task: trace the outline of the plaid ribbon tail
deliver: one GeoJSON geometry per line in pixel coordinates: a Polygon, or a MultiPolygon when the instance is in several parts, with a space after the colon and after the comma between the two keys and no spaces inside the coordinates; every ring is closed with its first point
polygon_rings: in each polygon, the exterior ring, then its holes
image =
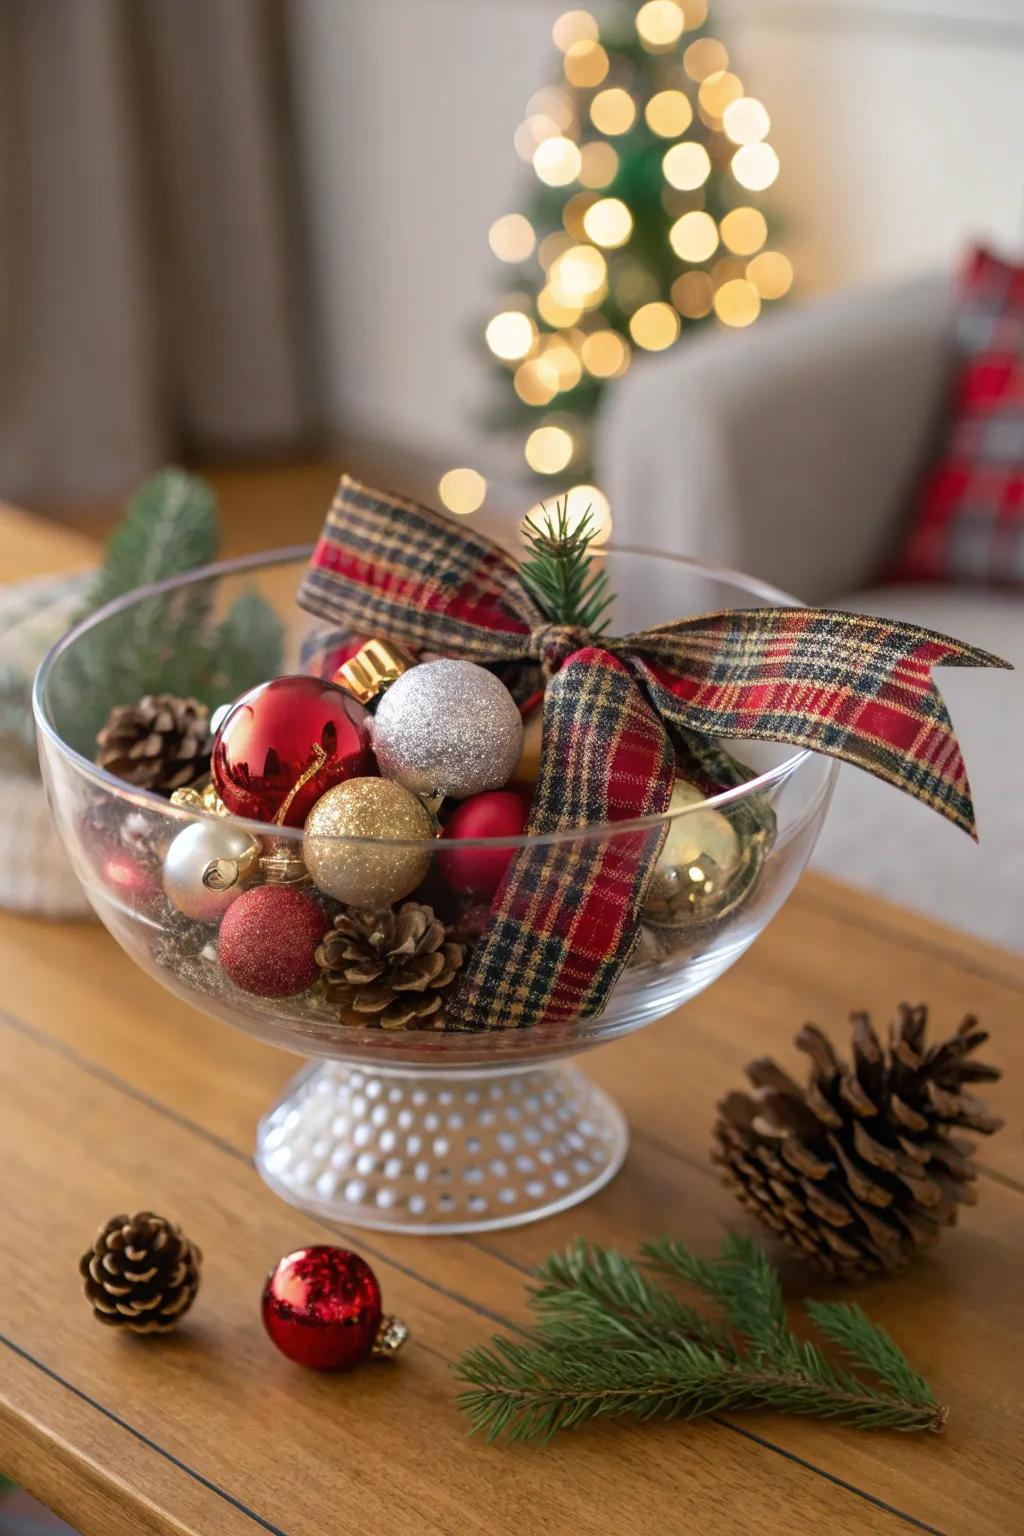
{"type": "Polygon", "coordinates": [[[479,533],[414,502],[367,487],[343,475],[297,596],[298,605],[355,633],[383,636],[418,650],[437,651],[480,662],[516,660],[526,654],[531,633],[544,619],[519,582],[517,566],[497,545],[479,533]]]}
{"type": "Polygon", "coordinates": [[[668,723],[712,737],[759,739],[789,743],[848,761],[923,801],[977,839],[974,811],[965,767],[947,709],[930,675],[938,665],[1007,667],[1002,659],[929,630],[892,620],[827,610],[770,608],[705,615],[615,642],[616,654],[627,656],[644,683],[655,709],[668,723]]]}
{"type": "Polygon", "coordinates": [[[595,826],[593,835],[536,844],[517,853],[494,900],[489,927],[471,955],[446,1016],[467,1029],[526,1028],[538,1022],[561,1023],[599,1015],[635,944],[641,908],[666,833],[663,826],[609,835],[607,824],[657,814],[668,808],[674,776],[674,754],[666,731],[628,667],[602,648],[589,647],[575,653],[549,683],[545,698],[540,772],[527,831],[536,836],[595,826]]]}

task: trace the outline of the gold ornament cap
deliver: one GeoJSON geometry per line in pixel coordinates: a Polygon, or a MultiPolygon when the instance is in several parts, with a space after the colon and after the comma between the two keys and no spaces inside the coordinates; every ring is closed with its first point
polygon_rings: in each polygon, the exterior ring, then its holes
{"type": "Polygon", "coordinates": [[[408,1339],[410,1330],[405,1322],[396,1316],[385,1314],[382,1318],[372,1348],[372,1354],[378,1358],[389,1358],[398,1353],[408,1339]]]}
{"type": "Polygon", "coordinates": [[[230,813],[218,795],[211,780],[207,779],[194,786],[188,786],[177,789],[170,795],[170,804],[194,810],[217,816],[228,816],[230,813]]]}
{"type": "Polygon", "coordinates": [[[401,646],[381,638],[374,638],[365,643],[358,652],[341,665],[330,679],[334,684],[346,690],[362,704],[368,704],[415,664],[415,658],[401,646]]]}

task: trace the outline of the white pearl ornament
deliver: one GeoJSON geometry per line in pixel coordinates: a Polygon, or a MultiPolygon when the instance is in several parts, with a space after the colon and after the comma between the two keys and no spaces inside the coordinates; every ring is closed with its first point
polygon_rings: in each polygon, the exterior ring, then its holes
{"type": "Polygon", "coordinates": [[[246,876],[255,874],[258,868],[260,845],[254,837],[218,819],[204,818],[189,825],[175,836],[165,856],[163,868],[163,887],[168,900],[182,914],[197,921],[209,923],[218,921],[232,901],[246,888],[246,876]],[[238,868],[236,877],[226,889],[216,889],[204,883],[204,875],[209,868],[221,861],[238,868]]]}

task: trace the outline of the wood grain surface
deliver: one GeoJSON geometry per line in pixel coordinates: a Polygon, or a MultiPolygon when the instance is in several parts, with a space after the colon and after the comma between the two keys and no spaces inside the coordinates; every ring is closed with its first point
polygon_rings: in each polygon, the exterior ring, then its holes
{"type": "MultiPolygon", "coordinates": [[[[617,1094],[632,1121],[633,1145],[624,1173],[588,1205],[535,1226],[477,1239],[412,1239],[341,1231],[289,1209],[264,1189],[249,1160],[255,1121],[297,1063],[225,1028],[159,989],[97,927],[0,918],[2,1126],[2,1327],[8,1345],[0,1385],[0,1465],[86,1533],[283,1531],[287,1533],[514,1532],[528,1519],[538,1532],[786,1532],[800,1526],[837,1533],[907,1529],[1003,1533],[1020,1529],[1022,1374],[1015,1359],[1024,1321],[1024,1150],[1019,1029],[1024,973],[1019,960],[811,876],[750,954],[713,989],[674,1016],[590,1056],[587,1070],[617,1094]],[[908,1350],[952,1412],[943,1438],[871,1435],[769,1415],[683,1427],[594,1427],[547,1449],[487,1447],[469,1439],[454,1409],[448,1361],[468,1343],[524,1321],[523,1272],[544,1253],[579,1233],[625,1246],[664,1230],[711,1249],[726,1228],[747,1225],[706,1162],[712,1108],[751,1056],[770,1050],[790,1057],[790,1034],[808,1017],[839,1031],[849,1007],[868,1005],[883,1018],[902,997],[930,999],[944,1028],[973,1008],[994,1032],[993,1054],[1008,1074],[991,1094],[1009,1124],[982,1152],[981,1202],[911,1274],[862,1288],[860,1299],[908,1350]],[[261,1276],[278,1255],[305,1242],[335,1238],[357,1247],[377,1268],[388,1304],[415,1330],[403,1360],[333,1380],[299,1372],[271,1350],[256,1315],[261,1276]],[[89,1320],[74,1265],[94,1226],[116,1209],[147,1204],[181,1220],[207,1254],[201,1298],[181,1334],[159,1342],[112,1337],[89,1320]]],[[[807,1291],[806,1275],[785,1267],[790,1294],[807,1291]]]]}
{"type": "MultiPolygon", "coordinates": [[[[1024,961],[819,877],[807,877],[766,934],[724,979],[677,1014],[587,1057],[586,1070],[620,1099],[632,1126],[632,1151],[622,1174],[589,1204],[531,1227],[479,1238],[413,1239],[341,1230],[292,1210],[267,1191],[250,1164],[255,1122],[299,1063],[201,1015],[149,980],[97,925],[0,918],[0,1467],[89,1536],[244,1536],[266,1530],[291,1536],[391,1536],[396,1533],[648,1536],[927,1531],[1002,1536],[1023,1530],[1024,1304],[1024,961]],[[468,1438],[456,1410],[449,1362],[468,1344],[524,1323],[523,1281],[530,1264],[578,1234],[626,1247],[664,1230],[710,1251],[727,1229],[754,1230],[707,1163],[713,1108],[751,1057],[769,1052],[796,1066],[791,1036],[809,1018],[842,1037],[848,1011],[867,1006],[883,1023],[901,999],[928,1001],[942,1031],[973,1010],[994,1035],[988,1054],[1006,1074],[987,1094],[1008,1125],[981,1149],[980,1202],[912,1272],[860,1288],[858,1298],[904,1347],[952,1412],[943,1437],[871,1434],[768,1414],[673,1426],[596,1425],[547,1447],[490,1447],[468,1438]],[[297,1370],[271,1349],[257,1317],[262,1275],[279,1255],[307,1242],[335,1240],[358,1248],[377,1269],[387,1303],[414,1331],[401,1360],[332,1379],[297,1370]],[[181,1333],[161,1341],[116,1337],[92,1323],[79,1289],[76,1258],[108,1214],[145,1205],[181,1221],[206,1254],[201,1296],[181,1333]]],[[[787,1293],[796,1298],[814,1289],[805,1272],[784,1264],[787,1293]]]]}

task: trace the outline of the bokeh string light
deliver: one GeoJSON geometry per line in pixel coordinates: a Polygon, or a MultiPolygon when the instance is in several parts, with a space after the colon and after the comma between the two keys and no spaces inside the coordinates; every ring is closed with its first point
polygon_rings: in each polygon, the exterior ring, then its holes
{"type": "MultiPolygon", "coordinates": [[[[502,407],[488,417],[497,428],[516,428],[526,466],[545,483],[546,500],[570,489],[574,507],[587,495],[610,530],[608,503],[589,480],[590,426],[602,390],[631,369],[639,353],[666,351],[704,324],[735,330],[754,324],[763,307],[784,297],[793,283],[793,266],[774,245],[771,221],[759,199],[780,175],[768,108],[754,96],[723,42],[710,31],[706,0],[618,0],[617,9],[606,0],[599,18],[583,7],[565,11],[552,25],[556,57],[551,79],[528,99],[514,147],[531,168],[533,192],[521,211],[504,212],[489,228],[489,245],[506,276],[503,295],[484,322],[486,347],[502,380],[502,407]]],[[[475,470],[460,468],[443,477],[440,496],[451,512],[466,513],[482,504],[487,484],[475,470]]]]}

